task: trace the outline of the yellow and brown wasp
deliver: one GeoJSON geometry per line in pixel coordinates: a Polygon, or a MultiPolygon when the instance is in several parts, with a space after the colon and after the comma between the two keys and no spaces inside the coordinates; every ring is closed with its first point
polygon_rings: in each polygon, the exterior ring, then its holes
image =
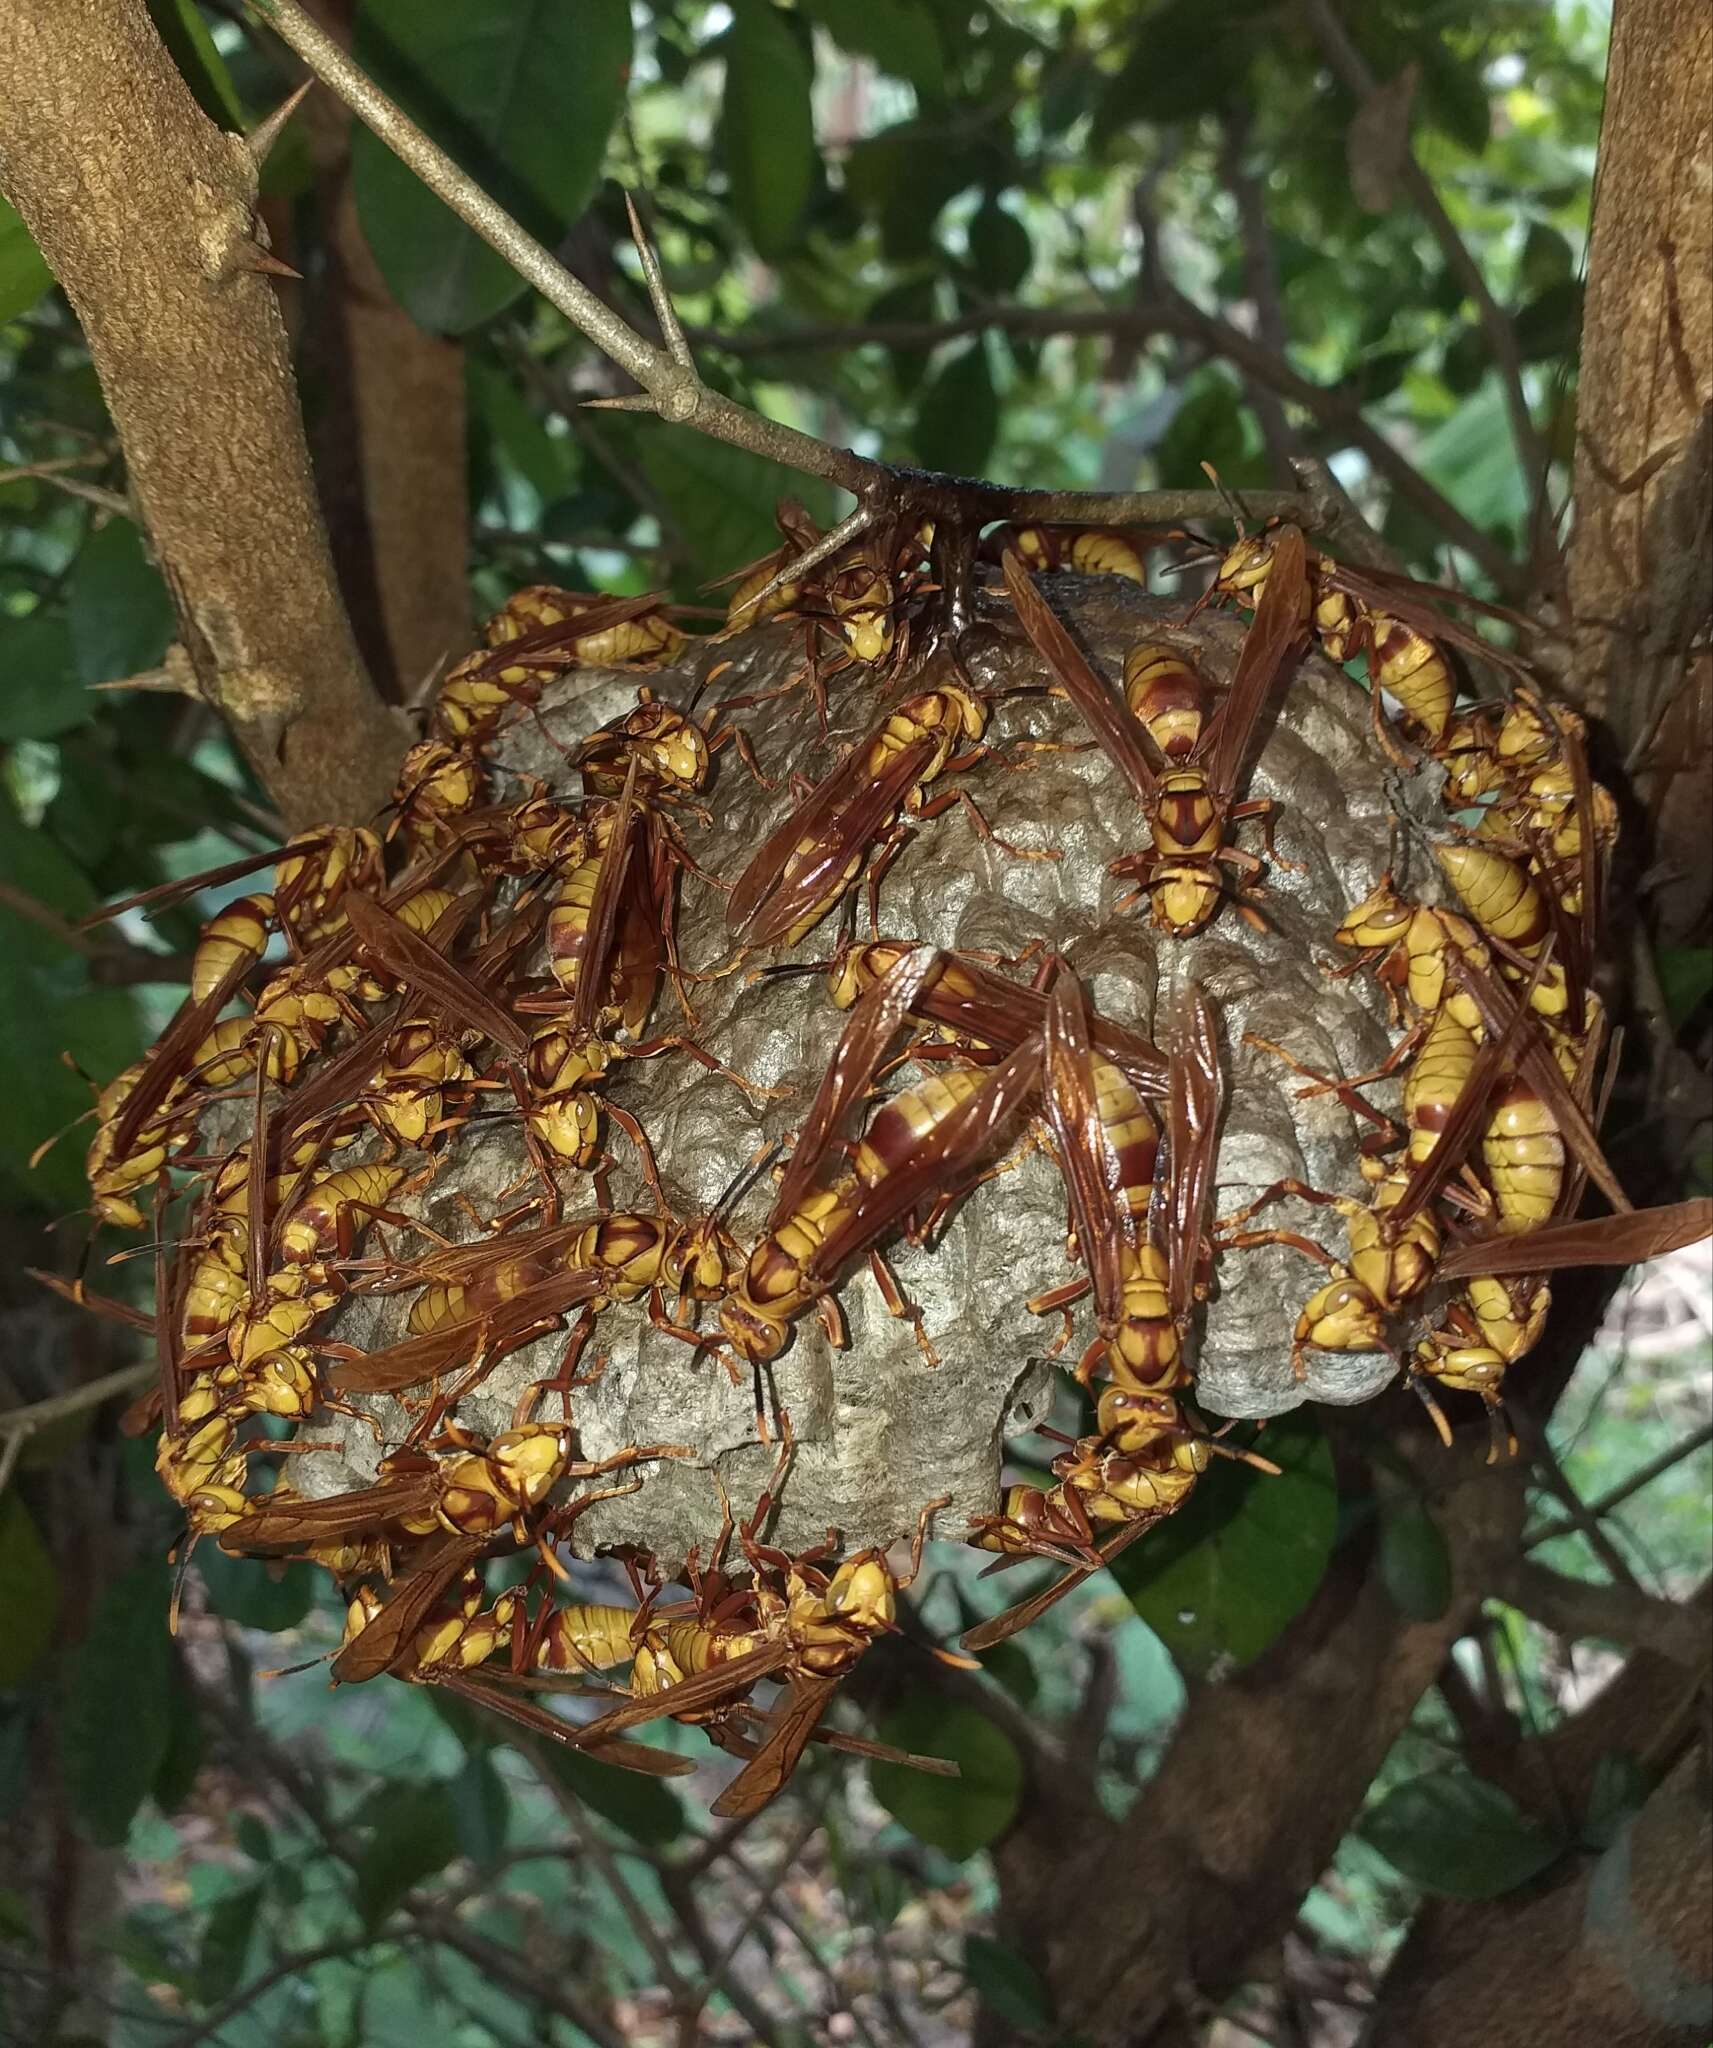
{"type": "Polygon", "coordinates": [[[1126,706],[1122,708],[1052,610],[1015,553],[1006,558],[1005,579],[1025,632],[1107,755],[1129,781],[1153,836],[1151,849],[1113,863],[1113,873],[1139,878],[1138,894],[1152,896],[1154,923],[1180,937],[1200,931],[1232,894],[1253,919],[1240,878],[1235,890],[1224,869],[1255,881],[1266,863],[1229,842],[1231,829],[1246,817],[1261,820],[1270,852],[1271,800],[1240,797],[1252,747],[1269,695],[1304,643],[1307,597],[1302,536],[1293,528],[1283,528],[1277,541],[1272,571],[1242,648],[1223,706],[1201,728],[1178,762],[1163,754],[1159,765],[1151,758],[1155,737],[1126,706]]]}

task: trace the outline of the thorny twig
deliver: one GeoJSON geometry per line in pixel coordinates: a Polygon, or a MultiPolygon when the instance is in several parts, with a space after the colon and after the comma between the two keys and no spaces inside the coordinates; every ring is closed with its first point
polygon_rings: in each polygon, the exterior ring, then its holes
{"type": "MultiPolygon", "coordinates": [[[[1203,491],[1122,493],[1015,489],[983,481],[949,478],[869,459],[762,416],[702,382],[651,251],[637,224],[645,278],[667,345],[654,346],[591,292],[398,108],[295,0],[248,0],[248,4],[459,218],[471,227],[642,388],[626,397],[590,401],[609,408],[647,412],[825,480],[851,493],[876,516],[907,501],[963,518],[1166,524],[1222,514],[1217,496],[1203,491]]],[[[1310,510],[1297,494],[1276,494],[1264,511],[1307,520],[1310,510]]]]}

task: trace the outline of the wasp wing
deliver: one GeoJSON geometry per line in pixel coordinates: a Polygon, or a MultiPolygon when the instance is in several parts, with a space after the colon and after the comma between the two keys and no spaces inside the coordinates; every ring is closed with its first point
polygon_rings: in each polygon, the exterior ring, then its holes
{"type": "Polygon", "coordinates": [[[394,1591],[378,1613],[334,1658],[330,1671],[337,1682],[360,1682],[395,1668],[410,1658],[413,1640],[449,1587],[481,1556],[489,1538],[446,1538],[443,1546],[403,1580],[395,1583],[394,1591]]]}
{"type": "Polygon", "coordinates": [[[976,1653],[1019,1633],[1109,1563],[1162,1517],[1143,1513],[1121,1531],[1104,1547],[1099,1562],[1080,1564],[1031,1597],[965,1632],[961,1638],[964,1648],[976,1653]]]}
{"type": "Polygon", "coordinates": [[[1702,1197],[1620,1215],[1551,1222],[1527,1231],[1465,1242],[1443,1254],[1437,1266],[1438,1277],[1445,1279],[1545,1272],[1565,1267],[1624,1265],[1648,1260],[1699,1243],[1713,1234],[1713,1199],[1702,1197]]]}
{"type": "Polygon", "coordinates": [[[1301,532],[1289,524],[1279,530],[1261,599],[1247,630],[1225,701],[1204,728],[1194,753],[1208,756],[1207,783],[1217,801],[1229,801],[1238,791],[1260,717],[1286,663],[1300,651],[1307,638],[1308,596],[1306,553],[1301,532]]]}
{"type": "Polygon", "coordinates": [[[740,879],[728,905],[727,928],[750,944],[777,943],[840,883],[846,871],[897,812],[939,747],[933,736],[924,736],[891,755],[878,774],[864,777],[853,789],[852,761],[863,759],[884,729],[885,720],[841,761],[768,840],[740,879]]]}
{"type": "Polygon", "coordinates": [[[1093,733],[1100,747],[1122,772],[1145,810],[1151,813],[1158,799],[1158,775],[1146,752],[1142,728],[1095,671],[1052,610],[1014,550],[1005,553],[1003,574],[1021,624],[1036,650],[1093,733]]]}
{"type": "Polygon", "coordinates": [[[799,1134],[773,1204],[768,1228],[774,1229],[793,1214],[821,1168],[827,1150],[845,1120],[866,1095],[879,1066],[942,956],[933,948],[919,947],[900,957],[857,1002],[825,1072],[799,1134]]]}
{"type": "Polygon", "coordinates": [[[722,1662],[661,1691],[631,1698],[593,1722],[575,1729],[570,1738],[574,1746],[585,1747],[606,1741],[613,1733],[657,1719],[696,1713],[721,1704],[779,1670],[790,1655],[787,1643],[767,1643],[741,1656],[722,1662]]]}
{"type": "Polygon", "coordinates": [[[442,1004],[456,1020],[478,1030],[518,1058],[528,1052],[529,1036],[513,1017],[434,946],[373,899],[351,890],[342,900],[344,911],[361,944],[382,966],[442,1004]]]}
{"type": "Polygon", "coordinates": [[[1215,1171],[1218,1125],[1223,1103],[1217,1016],[1205,991],[1192,984],[1186,991],[1172,1064],[1168,1104],[1168,1158],[1170,1174],[1168,1259],[1170,1307],[1181,1324],[1195,1305],[1205,1265],[1203,1249],[1215,1171]]]}
{"type": "Polygon", "coordinates": [[[1100,1117],[1085,1003],[1077,976],[1062,966],[1048,1002],[1043,1051],[1043,1108],[1057,1148],[1082,1257],[1090,1277],[1099,1328],[1112,1330],[1122,1308],[1123,1250],[1129,1234],[1129,1219],[1120,1206],[1117,1187],[1118,1167],[1100,1117]]]}
{"type": "Polygon", "coordinates": [[[469,680],[502,676],[511,667],[537,668],[546,671],[563,671],[580,665],[575,644],[594,634],[665,608],[665,592],[654,592],[596,602],[572,616],[538,628],[500,644],[484,660],[467,673],[469,680]]]}
{"type": "Polygon", "coordinates": [[[816,1249],[808,1268],[817,1282],[830,1284],[846,1261],[870,1245],[929,1194],[941,1191],[979,1164],[1019,1108],[1040,1085],[1040,1043],[1032,1038],[991,1071],[983,1085],[937,1125],[931,1137],[901,1165],[886,1172],[872,1185],[854,1184],[845,1218],[816,1249]]]}
{"type": "MultiPolygon", "coordinates": [[[[544,1739],[565,1743],[580,1735],[581,1730],[526,1700],[513,1698],[497,1684],[460,1671],[435,1669],[418,1674],[422,1683],[440,1686],[488,1712],[502,1717],[544,1739]]],[[[595,1760],[656,1777],[679,1777],[695,1771],[695,1760],[615,1737],[589,1750],[595,1760]]]]}
{"type": "Polygon", "coordinates": [[[717,1818],[744,1817],[758,1812],[775,1798],[790,1778],[841,1680],[839,1677],[801,1677],[792,1683],[783,1706],[774,1710],[768,1734],[753,1757],[713,1802],[710,1811],[717,1818]]]}

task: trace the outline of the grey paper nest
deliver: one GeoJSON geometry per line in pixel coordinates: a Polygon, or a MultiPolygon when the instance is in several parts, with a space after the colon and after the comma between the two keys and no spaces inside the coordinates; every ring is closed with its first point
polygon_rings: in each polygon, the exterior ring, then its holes
{"type": "MultiPolygon", "coordinates": [[[[1105,1017],[1165,1037],[1179,987],[1192,976],[1219,1005],[1227,1096],[1218,1150],[1214,1213],[1227,1213],[1282,1175],[1361,1197],[1353,1119],[1333,1095],[1302,1102],[1280,1062],[1243,1044],[1246,1030],[1279,1041],[1309,1066],[1347,1075],[1374,1066],[1389,1049],[1383,998],[1370,976],[1331,978],[1337,922],[1386,870],[1397,804],[1362,690],[1313,652],[1270,706],[1248,790],[1276,800],[1279,853],[1265,880],[1269,928],[1257,931],[1228,909],[1187,941],[1154,931],[1143,904],[1118,913],[1108,863],[1148,843],[1133,795],[1063,700],[1043,696],[1041,663],[1026,643],[1000,633],[970,635],[974,678],[995,696],[987,757],[960,778],[999,835],[1022,846],[1058,848],[1059,861],[1019,861],[982,840],[960,806],[917,828],[880,888],[881,934],[1007,958],[1063,953],[1105,1017]],[[1024,738],[1068,743],[1065,751],[1016,751],[1024,738]]],[[[959,1206],[929,1252],[895,1239],[887,1254],[943,1360],[931,1369],[859,1263],[838,1289],[851,1344],[835,1351],[813,1315],[801,1317],[772,1377],[799,1446],[771,1539],[794,1551],[837,1529],[847,1549],[908,1535],[926,1501],[951,1496],[935,1528],[950,1537],[999,1507],[1003,1441],[1045,1415],[1056,1369],[1044,1357],[1058,1321],[1029,1314],[1025,1300],[1068,1279],[1065,1196],[1052,1156],[1040,1144],[959,1206]]],[[[583,1367],[604,1356],[605,1371],[573,1398],[583,1455],[600,1458],[634,1442],[686,1443],[695,1459],[643,1468],[645,1485],[577,1521],[575,1548],[635,1544],[671,1567],[719,1527],[716,1472],[741,1513],[762,1488],[776,1455],[756,1441],[751,1386],[732,1386],[719,1361],[651,1329],[639,1303],[605,1310],[583,1367]]],[[[699,1041],[730,1067],[795,1094],[761,1105],[680,1053],[617,1066],[604,1093],[643,1121],[677,1215],[705,1213],[763,1143],[793,1131],[847,1021],[818,975],[747,978],[741,973],[695,988],[699,1041]]],[[[1215,1417],[1271,1417],[1308,1399],[1349,1405],[1374,1396],[1395,1370],[1386,1355],[1310,1353],[1306,1383],[1292,1376],[1291,1330],[1320,1273],[1297,1252],[1271,1247],[1222,1256],[1196,1338],[1196,1404],[1215,1417]]],[[[775,791],[761,788],[728,747],[706,793],[712,824],[680,819],[697,862],[730,880],[782,817],[792,774],[817,781],[889,701],[869,670],[847,669],[830,684],[830,733],[824,738],[805,690],[738,713],[775,791]]],[[[1148,596],[1124,580],[1059,575],[1044,588],[1102,672],[1116,683],[1127,648],[1146,638],[1182,647],[1218,682],[1228,678],[1245,628],[1239,619],[1148,596]]],[[[485,748],[498,799],[524,795],[526,776],[572,791],[577,782],[559,751],[635,701],[636,676],[584,668],[546,685],[537,717],[516,717],[485,748]]],[[[656,695],[682,704],[721,666],[702,702],[773,691],[803,664],[803,631],[776,622],[727,641],[691,643],[678,663],[645,678],[656,695]]],[[[486,1217],[528,1170],[517,1124],[483,1120],[453,1134],[421,1213],[451,1238],[473,1234],[460,1195],[486,1217]]],[[[293,1481],[314,1496],[368,1483],[384,1447],[363,1422],[319,1415],[305,1434],[343,1437],[344,1453],[294,1459],[293,1481]]],[[[508,1357],[457,1414],[484,1437],[506,1427],[520,1390],[553,1370],[565,1340],[549,1336],[508,1357]]],[[[729,954],[722,894],[686,875],[678,929],[687,967],[709,969],[729,954]]],[[[403,1297],[347,1298],[319,1334],[374,1349],[403,1335],[403,1297]]],[[[608,1129],[616,1205],[649,1207],[625,1139],[608,1129]]],[[[836,946],[836,914],[776,959],[824,960],[836,946]]],[[[770,1195],[763,1180],[731,1218],[746,1246],[763,1227],[770,1195]]],[[[395,1401],[364,1400],[386,1442],[403,1438],[413,1417],[395,1401]]],[[[1334,1217],[1307,1223],[1336,1254],[1342,1239],[1334,1217]]],[[[664,984],[650,1028],[678,1028],[664,984]]],[[[565,1174],[567,1214],[591,1204],[565,1174]]],[[[1068,1362],[1093,1331],[1085,1302],[1068,1362]]],[[[990,590],[982,598],[997,623],[1010,611],[990,590]]]]}

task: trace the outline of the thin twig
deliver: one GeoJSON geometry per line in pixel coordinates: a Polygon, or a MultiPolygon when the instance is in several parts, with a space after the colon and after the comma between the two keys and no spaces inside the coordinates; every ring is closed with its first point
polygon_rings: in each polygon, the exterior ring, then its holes
{"type": "Polygon", "coordinates": [[[150,1363],[119,1369],[87,1384],[31,1404],[0,1413],[0,1436],[12,1437],[29,1435],[43,1427],[114,1397],[136,1391],[155,1376],[155,1367],[150,1363]]]}
{"type": "MultiPolygon", "coordinates": [[[[1514,323],[1493,298],[1480,269],[1442,203],[1434,185],[1409,146],[1405,147],[1400,168],[1403,182],[1438,243],[1449,267],[1474,305],[1501,381],[1518,462],[1533,501],[1543,491],[1548,459],[1530,410],[1514,323]]],[[[1379,83],[1327,0],[1303,0],[1304,13],[1331,67],[1360,102],[1367,103],[1379,83]]]]}
{"type": "MultiPolygon", "coordinates": [[[[991,304],[942,320],[913,322],[855,322],[759,334],[732,334],[692,327],[688,339],[738,358],[769,357],[807,351],[839,352],[870,345],[916,350],[986,331],[1043,339],[1089,337],[1146,339],[1164,333],[1191,337],[1303,409],[1363,455],[1375,471],[1478,565],[1498,589],[1513,597],[1524,593],[1528,579],[1499,545],[1443,495],[1364,417],[1354,391],[1315,383],[1256,339],[1173,291],[1157,301],[1122,307],[1070,308],[991,304]]],[[[1034,516],[1144,523],[1222,516],[1217,501],[1205,493],[1133,493],[1129,502],[1175,509],[1125,512],[1075,508],[1071,501],[1081,499],[1090,508],[1105,502],[1095,493],[1050,493],[1068,509],[1034,516]],[[1206,500],[1192,509],[1182,508],[1183,499],[1206,500]]],[[[1257,517],[1301,517],[1279,494],[1248,493],[1257,517]]]]}
{"type": "Polygon", "coordinates": [[[1616,1581],[1638,1593],[1642,1590],[1635,1572],[1610,1539],[1569,1480],[1536,1419],[1519,1405],[1513,1410],[1514,1418],[1538,1474],[1566,1508],[1575,1529],[1580,1532],[1616,1581]]]}
{"type": "MultiPolygon", "coordinates": [[[[1219,171],[1236,207],[1246,289],[1254,308],[1257,338],[1283,361],[1289,342],[1272,236],[1266,217],[1262,188],[1245,163],[1251,127],[1248,112],[1239,102],[1225,118],[1219,171]]],[[[1274,479],[1281,483],[1289,479],[1291,459],[1300,441],[1292,431],[1279,395],[1264,381],[1252,375],[1247,379],[1249,400],[1260,425],[1274,479]]]]}
{"type": "Polygon", "coordinates": [[[689,1986],[678,1968],[670,1948],[625,1877],[616,1856],[597,1830],[589,1826],[580,1799],[558,1778],[535,1744],[529,1743],[525,1751],[540,1783],[547,1791],[581,1849],[597,1867],[607,1887],[651,1959],[663,1985],[671,1994],[675,2005],[689,1997],[689,1986]]]}
{"type": "Polygon", "coordinates": [[[279,1983],[299,1975],[326,1961],[352,1959],[374,1946],[383,1936],[367,1934],[327,1943],[311,1949],[285,1953],[205,2015],[164,2040],[159,2048],[193,2048],[219,2034],[232,2019],[236,2018],[279,1983]]]}
{"type": "MultiPolygon", "coordinates": [[[[1693,1434],[1649,1461],[1623,1481],[1587,1505],[1587,1513],[1598,1521],[1678,1464],[1713,1442],[1713,1421],[1697,1429],[1693,1434]]],[[[1545,1525],[1524,1538],[1524,1550],[1531,1550],[1560,1537],[1575,1533],[1579,1524],[1572,1520],[1562,1520],[1545,1525]]]]}
{"type": "MultiPolygon", "coordinates": [[[[274,29],[321,80],[450,208],[642,388],[632,398],[594,402],[646,411],[837,485],[878,508],[917,498],[930,511],[937,499],[964,517],[1164,524],[1218,513],[1206,493],[1041,491],[938,476],[873,460],[761,416],[703,383],[694,365],[674,314],[661,311],[658,268],[645,258],[645,273],[669,346],[657,348],[594,295],[398,108],[295,0],[246,0],[252,11],[274,29]]],[[[1267,509],[1300,518],[1301,499],[1284,493],[1285,502],[1267,509]]]]}
{"type": "Polygon", "coordinates": [[[1695,1671],[1705,1667],[1713,1650],[1713,1624],[1700,1598],[1680,1603],[1648,1595],[1629,1586],[1605,1585],[1573,1578],[1520,1556],[1496,1571],[1490,1589],[1494,1595],[1554,1632],[1575,1639],[1593,1635],[1629,1648],[1647,1648],[1695,1671]]]}

